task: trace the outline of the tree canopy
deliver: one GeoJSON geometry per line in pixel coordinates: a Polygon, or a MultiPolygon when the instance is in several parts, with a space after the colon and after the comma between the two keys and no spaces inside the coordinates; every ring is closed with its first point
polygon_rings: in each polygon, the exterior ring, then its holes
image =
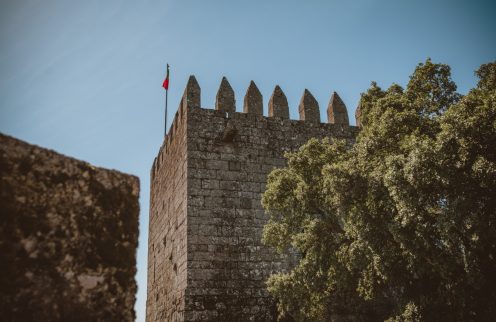
{"type": "Polygon", "coordinates": [[[450,66],[434,63],[429,59],[416,67],[405,89],[395,83],[384,91],[375,83],[363,94],[359,103],[361,130],[353,147],[340,140],[311,140],[297,151],[287,154],[288,164],[286,168],[274,170],[269,176],[262,202],[271,219],[264,229],[264,242],[284,253],[297,254],[298,264],[288,272],[272,275],[268,281],[268,288],[277,300],[281,317],[289,317],[297,321],[365,320],[370,321],[472,321],[491,320],[496,314],[496,168],[496,61],[483,65],[475,72],[480,82],[464,96],[456,92],[456,84],[451,80],[450,66]]]}

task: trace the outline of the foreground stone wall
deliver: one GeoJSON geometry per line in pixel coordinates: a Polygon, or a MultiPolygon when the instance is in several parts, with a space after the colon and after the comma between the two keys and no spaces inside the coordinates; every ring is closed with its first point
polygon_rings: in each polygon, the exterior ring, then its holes
{"type": "Polygon", "coordinates": [[[137,177],[110,170],[94,167],[87,163],[0,134],[0,316],[2,321],[135,321],[134,307],[136,288],[135,276],[136,268],[136,250],[138,241],[139,181],[137,177]]]}
{"type": "MultiPolygon", "coordinates": [[[[201,108],[199,87],[193,76],[188,83],[178,113],[166,140],[166,149],[162,148],[152,168],[152,207],[165,201],[165,209],[175,209],[169,203],[176,198],[187,201],[185,214],[184,207],[172,213],[168,210],[150,213],[150,235],[171,230],[165,223],[159,224],[156,216],[165,216],[166,221],[175,221],[174,216],[186,227],[186,255],[181,247],[178,255],[186,260],[186,282],[179,287],[184,291],[185,302],[180,315],[147,315],[147,322],[156,321],[273,321],[277,318],[274,301],[267,292],[265,282],[270,273],[287,270],[292,264],[290,259],[278,255],[270,248],[261,243],[262,230],[268,219],[261,205],[261,196],[265,188],[268,173],[276,168],[285,166],[284,152],[296,150],[311,138],[339,138],[353,144],[358,128],[349,126],[346,108],[337,94],[333,94],[328,109],[328,116],[333,124],[321,124],[318,103],[306,89],[299,106],[300,121],[290,120],[287,99],[278,85],[268,103],[269,117],[263,116],[262,97],[255,84],[251,82],[244,99],[243,113],[236,112],[234,93],[227,80],[223,79],[217,96],[215,110],[201,108]],[[180,159],[187,162],[187,170],[173,171],[178,165],[166,150],[173,150],[176,138],[186,147],[180,159]],[[174,186],[186,184],[186,197],[182,189],[172,189],[164,193],[163,187],[157,187],[168,183],[174,186]],[[163,158],[170,161],[158,163],[163,158]],[[184,143],[184,132],[187,138],[184,143]]],[[[149,245],[149,262],[158,263],[158,257],[167,257],[156,249],[157,242],[149,245]]],[[[155,295],[149,287],[148,294],[148,309],[153,310],[155,295]]],[[[175,310],[174,305],[164,300],[160,304],[166,311],[175,310]]],[[[166,280],[164,287],[174,289],[177,285],[166,280]]],[[[165,276],[172,273],[170,268],[161,273],[165,276]]]]}

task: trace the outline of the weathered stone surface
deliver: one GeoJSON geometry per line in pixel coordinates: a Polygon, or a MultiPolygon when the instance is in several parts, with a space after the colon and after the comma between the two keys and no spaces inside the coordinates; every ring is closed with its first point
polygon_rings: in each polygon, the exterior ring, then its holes
{"type": "Polygon", "coordinates": [[[251,81],[244,98],[244,104],[243,109],[244,113],[249,113],[259,115],[263,115],[263,100],[262,95],[259,90],[255,83],[251,81]]]}
{"type": "Polygon", "coordinates": [[[134,321],[135,315],[134,308],[136,285],[134,277],[136,270],[136,249],[138,241],[139,187],[138,178],[115,171],[97,168],[85,163],[4,135],[0,135],[0,314],[2,321],[134,321]]]}
{"type": "Polygon", "coordinates": [[[228,122],[226,125],[226,126],[223,133],[223,141],[226,142],[232,142],[237,133],[237,130],[233,122],[228,122]]]}
{"type": "Polygon", "coordinates": [[[233,90],[231,86],[225,77],[223,77],[216,97],[216,102],[215,109],[230,113],[234,113],[236,109],[235,104],[235,95],[233,90]]]}
{"type": "MultiPolygon", "coordinates": [[[[187,203],[196,204],[200,200],[188,197],[186,189],[187,167],[187,134],[195,136],[194,131],[187,133],[186,119],[188,111],[201,109],[183,107],[178,112],[173,124],[154,162],[151,172],[151,187],[149,221],[147,295],[146,321],[184,321],[185,301],[185,293],[187,281],[186,271],[187,259],[187,203]]],[[[224,111],[215,111],[220,114],[225,115],[224,111]]]]}
{"type": "Polygon", "coordinates": [[[248,113],[234,113],[228,117],[221,111],[199,108],[192,108],[178,112],[182,116],[173,127],[176,131],[171,141],[165,141],[152,167],[149,246],[147,322],[174,321],[275,321],[277,315],[274,302],[267,292],[265,282],[270,273],[287,270],[292,264],[292,259],[281,256],[261,242],[262,230],[268,219],[261,205],[261,196],[265,188],[268,173],[272,170],[287,165],[283,153],[297,149],[311,138],[341,138],[352,144],[358,131],[356,127],[277,118],[248,113]]]}
{"type": "Polygon", "coordinates": [[[199,85],[194,75],[191,75],[188,80],[185,90],[183,94],[182,101],[183,106],[193,108],[200,108],[201,106],[201,90],[199,85]]]}
{"type": "Polygon", "coordinates": [[[336,124],[349,125],[349,122],[347,109],[344,103],[335,91],[331,96],[327,111],[328,117],[328,123],[336,124]]]}
{"type": "Polygon", "coordinates": [[[273,93],[269,101],[268,106],[268,117],[278,117],[286,119],[289,119],[289,108],[287,99],[284,93],[281,88],[277,85],[275,88],[273,93]]]}
{"type": "Polygon", "coordinates": [[[356,109],[355,114],[356,125],[357,127],[361,127],[362,126],[361,121],[361,108],[359,104],[356,109]]]}
{"type": "Polygon", "coordinates": [[[320,112],[318,103],[309,90],[305,89],[302,97],[300,101],[299,108],[300,120],[304,120],[308,122],[316,123],[320,123],[320,112]]]}

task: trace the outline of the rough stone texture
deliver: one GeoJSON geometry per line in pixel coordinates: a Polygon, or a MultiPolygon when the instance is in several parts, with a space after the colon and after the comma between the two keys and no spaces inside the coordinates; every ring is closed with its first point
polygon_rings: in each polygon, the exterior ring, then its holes
{"type": "Polygon", "coordinates": [[[273,169],[285,166],[284,152],[295,150],[312,138],[342,138],[352,144],[358,131],[357,127],[301,121],[270,117],[249,113],[230,113],[228,117],[223,111],[199,108],[182,108],[179,112],[169,134],[173,139],[166,139],[152,167],[151,180],[151,195],[148,293],[147,310],[147,322],[170,321],[275,321],[276,311],[273,300],[267,292],[265,282],[272,272],[283,271],[292,265],[291,259],[278,255],[270,248],[261,243],[262,229],[268,218],[261,205],[261,196],[265,188],[268,173],[273,169]]]}
{"type": "Polygon", "coordinates": [[[251,81],[246,93],[244,100],[243,113],[249,113],[259,115],[263,115],[263,100],[262,95],[259,90],[255,83],[251,81]]]}
{"type": "Polygon", "coordinates": [[[300,101],[299,108],[300,120],[302,120],[313,123],[320,123],[320,112],[318,103],[309,90],[305,89],[302,97],[300,101]]]}
{"type": "Polygon", "coordinates": [[[346,106],[337,93],[333,91],[328,107],[327,111],[328,117],[328,123],[336,124],[349,125],[348,113],[346,106]]]}
{"type": "Polygon", "coordinates": [[[268,117],[278,117],[286,119],[289,119],[289,108],[287,99],[284,93],[281,88],[277,85],[275,88],[273,93],[269,101],[268,106],[268,117]]]}
{"type": "Polygon", "coordinates": [[[138,178],[115,171],[97,168],[85,163],[4,135],[0,135],[0,315],[2,321],[134,321],[136,251],[138,241],[139,187],[138,178]]]}
{"type": "Polygon", "coordinates": [[[185,89],[182,100],[182,104],[186,107],[191,107],[200,108],[201,106],[201,102],[200,87],[196,79],[193,75],[191,75],[188,80],[188,82],[185,89]]]}
{"type": "Polygon", "coordinates": [[[356,109],[355,113],[356,125],[357,127],[361,127],[362,126],[361,123],[361,108],[359,104],[358,107],[356,109]]]}
{"type": "Polygon", "coordinates": [[[215,109],[230,113],[234,113],[236,109],[234,92],[231,86],[225,77],[223,77],[216,97],[216,102],[215,109]]]}
{"type": "MultiPolygon", "coordinates": [[[[146,321],[184,321],[186,278],[186,268],[187,208],[187,173],[186,110],[195,108],[181,105],[179,109],[151,170],[151,187],[149,225],[148,258],[148,290],[146,314],[146,321]]],[[[222,110],[219,114],[226,114],[222,110]]]]}

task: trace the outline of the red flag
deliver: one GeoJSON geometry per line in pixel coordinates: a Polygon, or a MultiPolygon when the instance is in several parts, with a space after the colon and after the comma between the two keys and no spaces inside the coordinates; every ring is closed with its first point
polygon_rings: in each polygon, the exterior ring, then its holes
{"type": "Polygon", "coordinates": [[[168,90],[169,84],[169,66],[167,63],[167,72],[165,80],[164,79],[163,85],[162,85],[165,90],[168,90]]]}

